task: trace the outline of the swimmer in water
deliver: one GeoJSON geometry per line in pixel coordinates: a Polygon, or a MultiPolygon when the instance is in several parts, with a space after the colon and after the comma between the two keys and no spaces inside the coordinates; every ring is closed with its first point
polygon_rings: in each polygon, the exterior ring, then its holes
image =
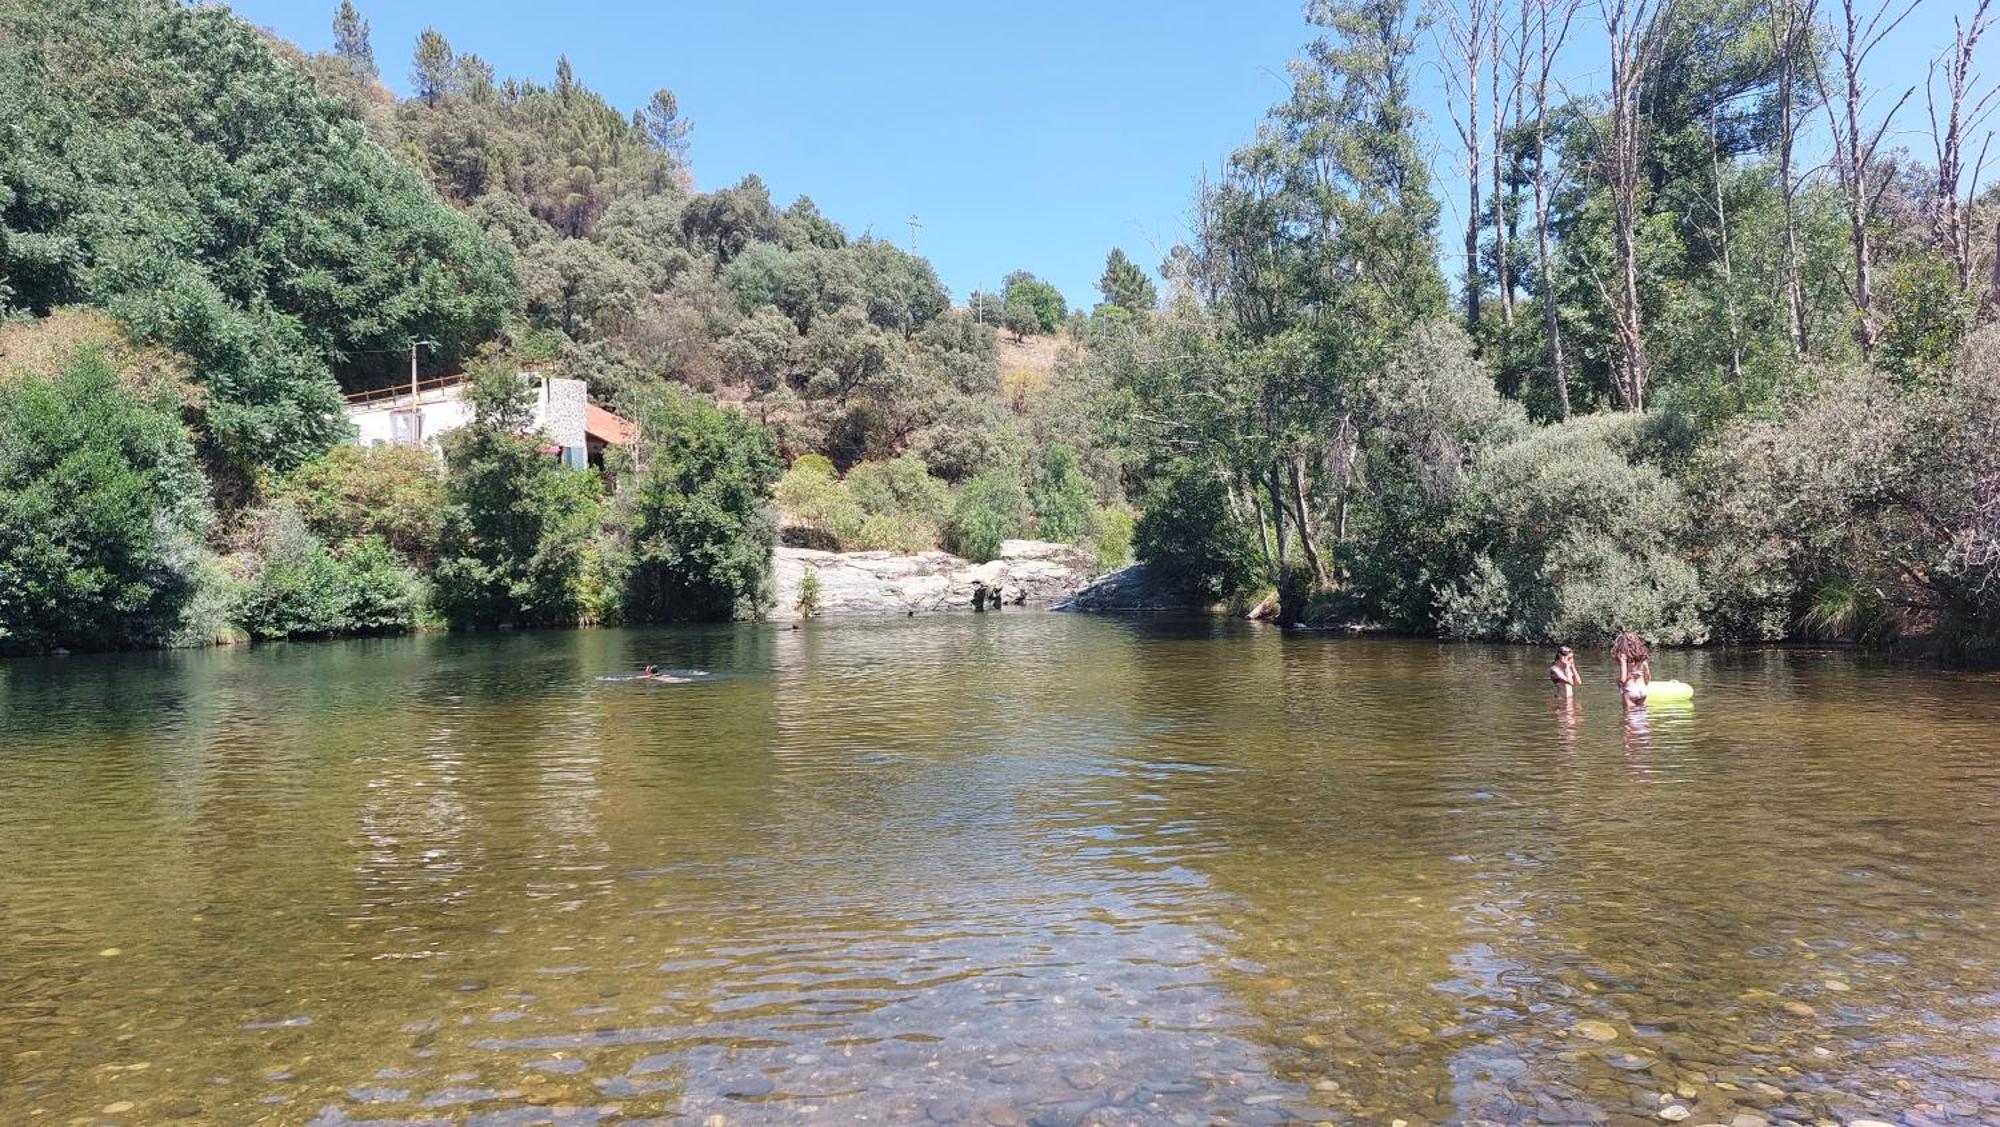
{"type": "Polygon", "coordinates": [[[1549,669],[1548,675],[1563,696],[1573,695],[1573,689],[1583,684],[1580,674],[1576,666],[1572,647],[1565,645],[1559,647],[1556,659],[1549,669]]]}
{"type": "Polygon", "coordinates": [[[690,679],[659,671],[655,665],[648,664],[638,679],[666,683],[684,683],[690,679]]]}

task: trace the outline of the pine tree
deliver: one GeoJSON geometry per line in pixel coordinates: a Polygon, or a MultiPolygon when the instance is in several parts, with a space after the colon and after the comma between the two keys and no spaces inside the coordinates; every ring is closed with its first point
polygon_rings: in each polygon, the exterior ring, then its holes
{"type": "Polygon", "coordinates": [[[370,40],[370,25],[358,12],[350,0],[343,0],[333,19],[333,50],[335,55],[344,62],[356,77],[366,80],[374,80],[378,74],[370,40]]]}
{"type": "Polygon", "coordinates": [[[433,28],[426,27],[420,34],[413,58],[413,68],[410,76],[412,85],[417,95],[426,105],[436,107],[450,92],[458,75],[452,49],[444,36],[433,28]]]}
{"type": "Polygon", "coordinates": [[[684,162],[690,133],[693,123],[679,116],[677,98],[671,90],[663,88],[655,92],[645,108],[634,113],[634,124],[640,128],[663,150],[673,157],[676,162],[684,162]]]}
{"type": "Polygon", "coordinates": [[[1158,297],[1156,288],[1150,278],[1117,247],[1108,254],[1106,265],[1098,284],[1107,304],[1124,308],[1135,313],[1151,311],[1157,304],[1158,297]]]}

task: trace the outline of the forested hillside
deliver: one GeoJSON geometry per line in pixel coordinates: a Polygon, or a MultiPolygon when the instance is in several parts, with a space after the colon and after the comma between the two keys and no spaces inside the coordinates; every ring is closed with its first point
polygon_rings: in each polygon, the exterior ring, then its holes
{"type": "MultiPolygon", "coordinates": [[[[1003,398],[994,344],[1004,307],[984,319],[956,310],[929,264],[880,239],[852,238],[804,197],[780,208],[756,178],[698,193],[686,161],[689,128],[668,90],[628,115],[585,88],[558,57],[552,84],[508,78],[428,30],[408,55],[414,96],[400,102],[381,83],[365,17],[347,3],[333,13],[336,50],[309,56],[219,10],[152,0],[0,0],[0,483],[0,648],[103,647],[404,629],[423,621],[469,625],[725,617],[765,605],[772,488],[787,458],[813,453],[792,494],[824,477],[837,506],[849,499],[839,472],[890,464],[918,493],[870,498],[868,520],[799,532],[865,546],[974,545],[952,529],[978,523],[983,551],[1040,526],[1036,501],[1056,488],[1065,511],[1043,531],[1095,541],[1100,521],[1061,441],[1086,421],[1048,396],[1003,398]],[[341,394],[403,380],[414,340],[424,373],[477,371],[478,424],[447,442],[443,468],[423,452],[346,449],[341,394]],[[605,474],[564,475],[534,453],[508,373],[528,369],[585,379],[592,397],[645,424],[646,447],[605,474]]],[[[1046,311],[1046,289],[1024,274],[1016,307],[1046,311]]],[[[1016,335],[1059,328],[1055,318],[1014,325],[1016,335]]]]}

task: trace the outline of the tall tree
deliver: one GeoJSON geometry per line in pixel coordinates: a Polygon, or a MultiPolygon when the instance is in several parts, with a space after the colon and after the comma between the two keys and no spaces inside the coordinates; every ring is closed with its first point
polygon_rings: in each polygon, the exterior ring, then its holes
{"type": "Polygon", "coordinates": [[[1908,87],[1871,128],[1866,122],[1868,95],[1863,73],[1870,56],[1918,3],[1914,0],[1892,15],[1891,0],[1864,7],[1868,0],[1839,0],[1839,16],[1832,39],[1837,85],[1829,90],[1823,69],[1817,79],[1829,122],[1833,144],[1832,165],[1847,217],[1853,270],[1849,285],[1856,316],[1856,335],[1863,352],[1872,355],[1881,333],[1874,292],[1874,222],[1878,203],[1891,182],[1877,166],[1877,152],[1898,111],[1915,90],[1908,87]]]}
{"type": "Polygon", "coordinates": [[[1932,202],[1932,236],[1939,250],[1953,262],[1960,290],[1969,289],[1971,277],[1970,226],[1965,220],[1982,171],[1986,142],[1982,142],[1968,182],[1965,161],[1966,134],[1984,124],[2000,86],[1977,91],[1978,77],[1974,68],[1974,49],[1993,21],[1992,0],[1980,0],[1968,18],[1954,16],[1954,41],[1933,64],[1927,89],[1928,105],[1936,164],[1936,184],[1932,202]],[[1942,108],[1938,87],[1942,78],[1942,108]]]}
{"type": "Polygon", "coordinates": [[[410,80],[417,97],[429,106],[436,107],[453,89],[458,74],[453,51],[445,37],[433,28],[426,27],[421,32],[414,52],[410,80]]]}
{"type": "Polygon", "coordinates": [[[1355,474],[1367,381],[1402,334],[1443,306],[1446,296],[1435,258],[1437,208],[1415,138],[1408,89],[1413,38],[1406,0],[1318,0],[1307,9],[1311,20],[1328,30],[1291,69],[1292,96],[1273,110],[1259,140],[1234,154],[1222,180],[1199,200],[1200,267],[1228,347],[1210,394],[1228,407],[1226,416],[1187,400],[1161,413],[1181,420],[1172,426],[1205,427],[1218,459],[1230,467],[1239,507],[1258,528],[1270,579],[1285,581],[1293,532],[1313,580],[1326,584],[1332,575],[1318,549],[1317,518],[1327,517],[1340,540],[1355,474]]]}
{"type": "Polygon", "coordinates": [[[1478,336],[1484,280],[1480,264],[1480,234],[1485,218],[1481,203],[1482,164],[1487,139],[1480,126],[1480,114],[1487,92],[1480,79],[1498,14],[1496,0],[1443,0],[1432,5],[1432,27],[1445,68],[1447,90],[1446,107],[1462,146],[1466,199],[1463,236],[1464,299],[1467,332],[1478,336]]]}
{"type": "Polygon", "coordinates": [[[684,164],[693,122],[680,117],[677,97],[672,90],[662,88],[654,93],[644,108],[635,112],[634,123],[641,128],[650,139],[677,162],[684,164]]]}
{"type": "Polygon", "coordinates": [[[370,41],[370,26],[353,5],[352,0],[342,0],[333,20],[333,49],[335,56],[342,60],[357,78],[373,81],[378,75],[370,41]]]}
{"type": "MultiPolygon", "coordinates": [[[[1572,409],[1559,314],[1558,292],[1554,275],[1554,245],[1551,210],[1557,184],[1551,168],[1552,152],[1549,142],[1551,105],[1548,97],[1554,62],[1562,47],[1579,6],[1579,0],[1523,0],[1533,11],[1534,68],[1526,85],[1534,113],[1533,145],[1534,165],[1531,180],[1534,201],[1537,274],[1540,291],[1550,379],[1556,391],[1561,419],[1570,419],[1572,409]]],[[[1524,27],[1524,40],[1530,32],[1524,27]]]]}
{"type": "Polygon", "coordinates": [[[1817,73],[1817,61],[1812,54],[1812,43],[1817,20],[1818,0],[1771,0],[1769,7],[1772,41],[1779,63],[1776,79],[1777,110],[1776,157],[1778,183],[1781,199],[1783,235],[1780,266],[1786,308],[1787,332],[1795,357],[1803,357],[1807,353],[1809,337],[1801,255],[1797,199],[1799,180],[1794,167],[1794,153],[1799,127],[1796,119],[1802,66],[1808,67],[1807,82],[1817,73]]]}
{"type": "Polygon", "coordinates": [[[1605,177],[1612,194],[1615,280],[1611,300],[1618,351],[1614,380],[1623,406],[1629,410],[1643,411],[1648,373],[1640,273],[1638,225],[1641,217],[1642,169],[1646,140],[1647,120],[1642,103],[1675,0],[1600,0],[1599,5],[1607,36],[1610,65],[1610,122],[1605,177]]]}
{"type": "Polygon", "coordinates": [[[1114,248],[1108,254],[1104,271],[1097,283],[1106,303],[1137,313],[1151,311],[1158,302],[1157,288],[1143,270],[1130,260],[1120,248],[1114,248]]]}

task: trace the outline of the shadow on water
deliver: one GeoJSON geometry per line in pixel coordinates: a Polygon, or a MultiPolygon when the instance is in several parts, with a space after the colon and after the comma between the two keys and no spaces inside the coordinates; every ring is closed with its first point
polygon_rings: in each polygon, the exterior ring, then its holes
{"type": "Polygon", "coordinates": [[[134,1122],[515,1123],[842,1118],[991,1122],[1651,1122],[1681,1106],[1692,1123],[1869,1118],[1924,1124],[2000,1119],[2000,973],[1994,959],[2000,685],[1826,651],[1758,650],[1659,654],[1657,672],[1698,686],[1692,706],[1623,710],[1593,654],[1573,701],[1547,691],[1544,655],[1527,650],[1281,633],[1241,622],[1006,614],[878,622],[445,636],[0,664],[0,1036],[0,1118],[134,1122]],[[649,664],[717,675],[675,687],[606,681],[649,664]]]}

